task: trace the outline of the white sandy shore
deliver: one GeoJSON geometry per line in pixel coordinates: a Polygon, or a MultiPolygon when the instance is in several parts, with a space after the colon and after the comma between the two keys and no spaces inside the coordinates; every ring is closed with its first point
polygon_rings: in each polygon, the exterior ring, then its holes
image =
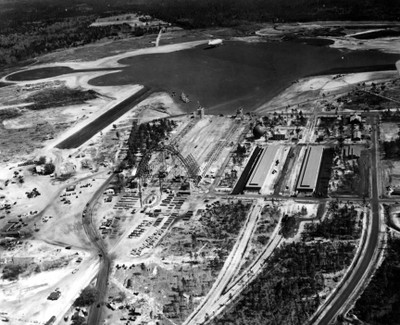
{"type": "Polygon", "coordinates": [[[363,40],[347,37],[334,38],[328,37],[335,42],[330,47],[334,48],[354,50],[377,50],[382,52],[396,54],[400,54],[400,37],[393,37],[381,38],[375,39],[363,40]]]}
{"type": "MultiPolygon", "coordinates": [[[[125,66],[118,62],[119,60],[130,57],[135,56],[147,54],[166,53],[188,49],[201,45],[205,44],[209,41],[205,40],[201,40],[197,41],[193,41],[184,43],[173,44],[156,47],[140,49],[135,50],[121,54],[104,58],[98,60],[81,62],[58,62],[42,64],[31,66],[21,71],[35,70],[34,69],[49,67],[65,66],[74,69],[87,69],[116,68],[125,66]]],[[[6,78],[9,76],[6,76],[2,78],[1,77],[0,81],[5,82],[11,82],[6,78]]],[[[110,72],[100,72],[99,76],[108,73],[114,73],[114,71],[110,72]]],[[[26,82],[17,82],[11,81],[14,83],[28,83],[26,82]]],[[[92,74],[89,79],[93,78],[92,74]]],[[[41,79],[42,81],[48,79],[41,79]]],[[[84,75],[87,75],[86,71],[84,75]]]]}
{"type": "Polygon", "coordinates": [[[397,71],[379,71],[375,72],[368,72],[334,75],[326,75],[310,77],[298,80],[298,81],[287,88],[268,102],[259,107],[255,112],[260,114],[279,109],[283,109],[288,106],[298,105],[321,99],[323,94],[328,95],[337,95],[349,91],[349,89],[360,83],[383,82],[381,81],[391,80],[399,75],[397,71]]]}

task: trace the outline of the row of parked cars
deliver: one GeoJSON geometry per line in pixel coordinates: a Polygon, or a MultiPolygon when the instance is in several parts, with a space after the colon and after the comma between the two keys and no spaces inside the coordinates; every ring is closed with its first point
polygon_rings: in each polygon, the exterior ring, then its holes
{"type": "Polygon", "coordinates": [[[148,227],[152,224],[152,222],[147,220],[143,220],[129,235],[128,238],[139,237],[147,228],[148,227]]]}
{"type": "Polygon", "coordinates": [[[164,232],[160,229],[158,229],[150,236],[144,241],[140,247],[132,249],[131,254],[131,255],[136,257],[141,255],[142,251],[147,248],[153,248],[155,244],[161,236],[163,233],[164,232]]]}

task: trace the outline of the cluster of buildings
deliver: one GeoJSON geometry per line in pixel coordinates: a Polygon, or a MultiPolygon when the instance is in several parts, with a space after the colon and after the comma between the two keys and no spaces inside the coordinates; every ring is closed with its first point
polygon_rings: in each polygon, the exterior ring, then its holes
{"type": "MultiPolygon", "coordinates": [[[[263,148],[258,146],[255,148],[232,193],[233,194],[237,194],[245,192],[252,192],[261,193],[262,188],[267,184],[269,178],[273,175],[278,172],[278,164],[284,164],[284,161],[279,160],[281,156],[280,152],[285,147],[280,145],[269,145],[263,148]]],[[[299,174],[298,172],[295,190],[299,193],[312,194],[316,193],[318,184],[323,157],[325,150],[324,146],[316,145],[306,147],[304,156],[301,160],[301,166],[299,174]]]]}

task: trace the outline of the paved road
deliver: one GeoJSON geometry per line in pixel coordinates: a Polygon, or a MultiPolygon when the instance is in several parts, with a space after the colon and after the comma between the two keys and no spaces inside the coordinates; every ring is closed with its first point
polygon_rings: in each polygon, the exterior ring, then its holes
{"type": "Polygon", "coordinates": [[[266,247],[252,263],[247,269],[242,272],[240,276],[236,277],[233,281],[231,281],[220,296],[209,309],[208,313],[210,316],[210,320],[222,314],[225,310],[240,294],[261,272],[265,267],[265,265],[272,254],[282,241],[282,237],[278,233],[280,228],[280,224],[278,224],[274,233],[269,243],[266,247]]]}
{"type": "Polygon", "coordinates": [[[96,287],[99,293],[97,301],[89,310],[87,325],[99,325],[101,320],[102,312],[102,303],[107,292],[107,285],[110,269],[111,262],[105,245],[98,233],[93,223],[93,209],[99,198],[106,188],[112,179],[114,175],[111,175],[98,190],[94,194],[90,201],[88,203],[86,213],[83,217],[83,225],[85,232],[90,240],[96,248],[101,259],[100,261],[99,272],[97,276],[96,287]]]}
{"type": "Polygon", "coordinates": [[[364,275],[367,271],[373,258],[374,253],[378,247],[379,241],[380,224],[379,209],[378,182],[378,161],[377,152],[378,148],[377,127],[377,118],[374,116],[374,129],[372,135],[371,171],[372,177],[372,196],[370,201],[372,210],[371,231],[370,235],[361,256],[361,260],[355,268],[353,272],[350,272],[348,284],[341,288],[337,295],[333,299],[326,311],[322,311],[323,316],[316,324],[326,325],[331,323],[343,306],[347,304],[349,298],[362,280],[364,275]]]}
{"type": "Polygon", "coordinates": [[[197,308],[186,320],[183,324],[185,325],[202,323],[207,319],[216,302],[234,277],[236,276],[239,271],[240,262],[247,248],[250,241],[260,213],[261,207],[260,205],[256,204],[250,213],[245,223],[231,252],[226,260],[222,269],[220,272],[218,277],[210,291],[197,308]]]}

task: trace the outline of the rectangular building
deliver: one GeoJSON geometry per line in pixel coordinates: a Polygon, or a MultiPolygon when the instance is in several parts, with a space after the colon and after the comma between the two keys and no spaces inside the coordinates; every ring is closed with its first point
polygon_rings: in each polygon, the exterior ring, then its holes
{"type": "Polygon", "coordinates": [[[248,180],[246,185],[245,190],[252,191],[260,191],[265,181],[267,176],[272,169],[279,146],[277,145],[272,145],[264,149],[259,158],[255,167],[248,180]]]}
{"type": "Polygon", "coordinates": [[[324,149],[323,146],[311,146],[306,149],[305,157],[304,156],[299,176],[296,189],[301,192],[314,192],[316,189],[319,173],[322,157],[324,149]]]}
{"type": "Polygon", "coordinates": [[[246,186],[248,180],[253,171],[255,166],[259,160],[260,156],[261,155],[263,150],[259,147],[257,146],[254,150],[242,173],[235,186],[231,194],[233,195],[242,194],[246,186]]]}

